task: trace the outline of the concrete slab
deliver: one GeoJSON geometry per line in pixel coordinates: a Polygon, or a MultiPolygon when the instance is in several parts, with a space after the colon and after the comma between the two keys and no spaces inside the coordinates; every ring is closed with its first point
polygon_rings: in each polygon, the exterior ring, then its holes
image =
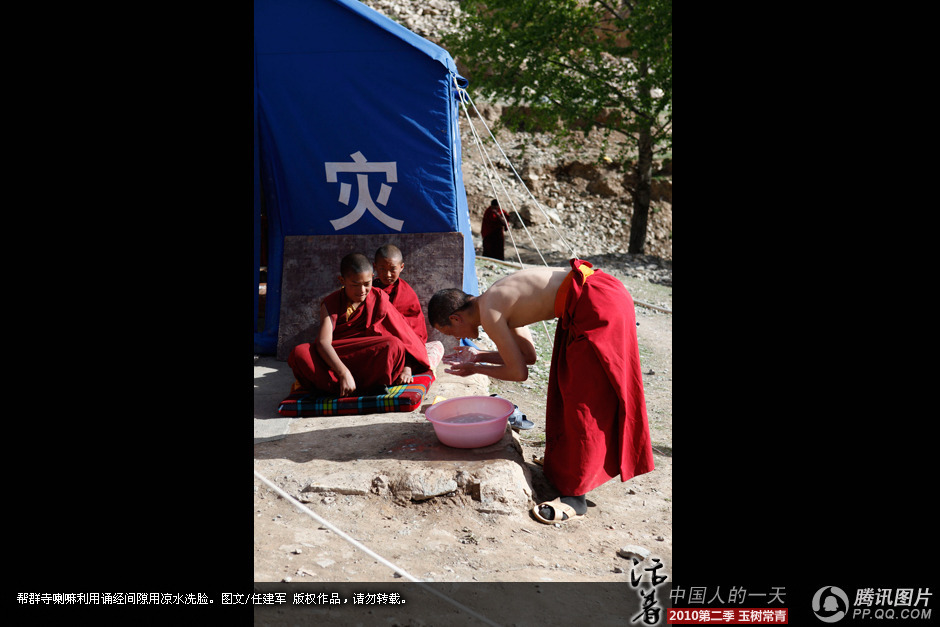
{"type": "MultiPolygon", "coordinates": [[[[439,365],[437,376],[420,408],[412,412],[393,412],[378,414],[297,418],[290,420],[286,429],[280,424],[268,431],[255,430],[255,457],[257,470],[267,477],[277,477],[277,483],[301,501],[314,502],[334,494],[374,495],[405,501],[420,501],[444,495],[459,499],[481,512],[511,514],[527,508],[533,495],[531,477],[522,459],[521,446],[515,433],[510,428],[496,445],[474,449],[457,449],[441,444],[424,413],[437,397],[452,398],[488,394],[489,379],[481,374],[463,378],[448,374],[439,365]]],[[[290,370],[283,362],[269,358],[256,364],[256,377],[260,372],[262,385],[256,384],[256,425],[271,418],[258,418],[259,396],[267,407],[273,400],[273,411],[290,386],[290,380],[274,394],[264,388],[290,370]]]]}
{"type": "Polygon", "coordinates": [[[293,374],[287,363],[276,360],[273,356],[262,356],[255,359],[254,366],[254,442],[257,443],[285,437],[289,431],[290,418],[280,416],[277,411],[278,405],[287,395],[294,380],[293,374]]]}

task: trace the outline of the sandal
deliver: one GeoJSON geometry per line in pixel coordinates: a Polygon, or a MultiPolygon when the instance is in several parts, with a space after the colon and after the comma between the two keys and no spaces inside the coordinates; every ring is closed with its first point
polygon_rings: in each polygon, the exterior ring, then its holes
{"type": "Polygon", "coordinates": [[[577,514],[572,507],[562,502],[559,497],[552,501],[544,502],[533,507],[532,512],[533,516],[540,522],[544,524],[550,524],[567,522],[574,519],[583,517],[583,514],[577,514]],[[554,519],[550,520],[543,517],[538,510],[546,506],[551,507],[554,514],[554,519]],[[565,514],[567,518],[559,518],[558,514],[565,514]]]}
{"type": "MultiPolygon", "coordinates": [[[[508,421],[509,426],[517,430],[527,430],[534,427],[534,423],[528,420],[526,415],[521,412],[518,406],[514,404],[514,412],[509,416],[508,421]]],[[[491,397],[503,398],[496,394],[490,394],[491,397]]]]}

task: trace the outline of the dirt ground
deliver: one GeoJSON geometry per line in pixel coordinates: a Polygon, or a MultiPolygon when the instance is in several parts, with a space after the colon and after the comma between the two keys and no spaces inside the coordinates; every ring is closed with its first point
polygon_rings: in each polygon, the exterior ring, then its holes
{"type": "MultiPolygon", "coordinates": [[[[655,471],[622,482],[617,478],[589,492],[587,516],[557,526],[540,524],[526,508],[510,514],[479,512],[456,497],[442,496],[408,504],[375,494],[319,494],[305,506],[399,568],[425,582],[627,582],[634,563],[617,552],[628,544],[649,550],[648,558],[636,566],[637,576],[657,558],[663,566],[657,573],[672,578],[672,314],[637,305],[638,335],[648,414],[654,450],[655,471]]],[[[254,482],[254,569],[256,582],[394,582],[403,580],[394,571],[327,529],[256,478],[254,482]]],[[[544,443],[545,391],[550,353],[538,339],[541,360],[525,383],[512,383],[490,380],[489,394],[495,392],[517,404],[536,427],[518,433],[523,452],[516,462],[526,465],[538,501],[557,497],[531,458],[541,456],[544,443]]],[[[283,439],[255,444],[256,470],[263,459],[263,476],[290,492],[297,487],[284,479],[296,470],[296,461],[279,452],[283,439]]],[[[672,289],[607,269],[626,284],[635,300],[671,310],[672,289]]],[[[515,268],[478,259],[478,271],[483,287],[515,268]]],[[[315,476],[325,462],[314,456],[306,462],[304,472],[315,476]]],[[[317,418],[298,418],[291,423],[291,433],[304,430],[304,424],[317,418]]],[[[414,412],[419,419],[436,394],[433,385],[423,407],[414,412]]],[[[330,448],[330,440],[315,444],[330,448]]]]}

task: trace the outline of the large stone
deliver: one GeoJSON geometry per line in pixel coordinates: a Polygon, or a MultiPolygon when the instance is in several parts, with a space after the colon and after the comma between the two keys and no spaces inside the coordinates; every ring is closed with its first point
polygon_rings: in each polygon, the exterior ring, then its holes
{"type": "Polygon", "coordinates": [[[433,468],[415,467],[408,470],[401,475],[397,481],[392,480],[393,492],[400,498],[420,501],[454,492],[457,490],[458,486],[453,473],[446,470],[433,468]]]}
{"type": "Polygon", "coordinates": [[[496,460],[492,463],[486,464],[473,471],[463,471],[458,478],[458,483],[462,482],[464,491],[475,501],[480,504],[475,508],[482,512],[509,514],[527,509],[532,499],[531,480],[524,465],[506,460],[496,460]]]}
{"type": "Polygon", "coordinates": [[[638,561],[642,561],[649,557],[651,552],[646,548],[636,545],[626,545],[617,550],[617,555],[626,559],[635,559],[638,561]]]}
{"type": "Polygon", "coordinates": [[[600,173],[597,164],[586,163],[576,160],[558,167],[558,173],[573,178],[580,178],[588,180],[593,180],[599,177],[600,173]]]}
{"type": "Polygon", "coordinates": [[[586,189],[592,194],[604,197],[616,197],[622,195],[623,193],[618,184],[612,179],[608,179],[604,177],[599,177],[590,181],[586,189]]]}
{"type": "Polygon", "coordinates": [[[672,179],[653,179],[651,182],[651,199],[663,200],[672,204],[672,179]]]}
{"type": "Polygon", "coordinates": [[[314,478],[303,490],[303,492],[329,492],[348,495],[363,495],[368,494],[375,478],[375,472],[360,470],[347,470],[336,472],[314,478]]]}
{"type": "MultiPolygon", "coordinates": [[[[549,219],[545,212],[544,208],[540,209],[536,204],[530,201],[523,204],[520,208],[518,213],[527,226],[534,226],[547,224],[549,219]]],[[[514,223],[515,226],[520,226],[517,219],[514,223]]]]}

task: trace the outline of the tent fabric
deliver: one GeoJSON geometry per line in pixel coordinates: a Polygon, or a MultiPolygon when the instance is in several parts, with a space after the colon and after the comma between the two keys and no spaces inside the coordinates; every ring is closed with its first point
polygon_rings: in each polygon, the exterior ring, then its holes
{"type": "MultiPolygon", "coordinates": [[[[269,231],[265,328],[255,337],[256,352],[272,352],[277,340],[283,236],[297,235],[372,234],[434,232],[460,232],[464,234],[464,292],[478,294],[466,196],[462,180],[457,85],[466,85],[448,52],[355,0],[255,0],[254,28],[256,181],[260,180],[269,231]]],[[[256,224],[261,199],[255,191],[256,224]]],[[[255,253],[258,266],[257,231],[255,253]]]]}

